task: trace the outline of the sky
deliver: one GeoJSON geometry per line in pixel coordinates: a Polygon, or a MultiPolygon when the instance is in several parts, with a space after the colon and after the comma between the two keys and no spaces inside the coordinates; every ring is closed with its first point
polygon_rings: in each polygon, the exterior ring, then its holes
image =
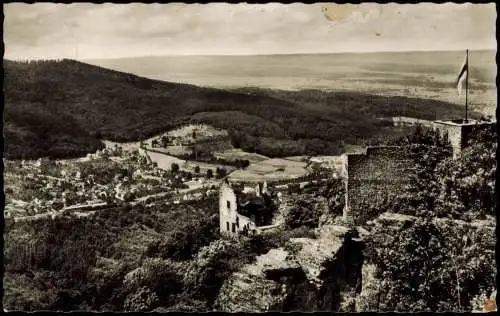
{"type": "Polygon", "coordinates": [[[200,4],[113,4],[109,3],[101,4],[84,3],[64,4],[40,3],[30,4],[12,3],[4,5],[4,29],[5,59],[39,59],[68,58],[79,59],[177,55],[236,55],[314,53],[426,50],[496,49],[496,10],[493,2],[489,4],[434,4],[430,3],[408,4],[338,4],[328,3],[304,4],[300,3],[290,4],[271,3],[263,4],[232,4],[222,3],[200,4]]]}

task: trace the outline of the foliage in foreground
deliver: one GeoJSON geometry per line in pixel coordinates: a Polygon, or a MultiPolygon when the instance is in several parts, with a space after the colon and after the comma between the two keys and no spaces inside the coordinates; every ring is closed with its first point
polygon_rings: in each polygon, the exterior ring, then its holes
{"type": "Polygon", "coordinates": [[[456,161],[447,157],[446,147],[431,145],[440,139],[428,133],[415,136],[422,138],[434,137],[435,141],[417,151],[422,158],[414,182],[408,189],[408,194],[396,201],[395,205],[381,205],[382,210],[399,212],[419,217],[416,221],[401,222],[399,227],[375,223],[367,243],[367,263],[376,265],[375,279],[379,286],[368,297],[364,297],[366,310],[386,312],[399,311],[411,312],[430,311],[434,312],[445,311],[470,311],[475,297],[484,293],[488,296],[495,287],[496,269],[494,256],[496,239],[493,219],[495,203],[494,181],[496,170],[496,135],[479,135],[456,161]],[[487,220],[472,226],[470,220],[487,220]]]}
{"type": "Polygon", "coordinates": [[[411,312],[430,311],[434,312],[455,311],[470,311],[472,298],[477,294],[490,291],[495,287],[496,268],[495,263],[495,239],[494,230],[488,227],[480,228],[464,225],[437,223],[429,219],[419,219],[399,231],[394,231],[385,226],[376,227],[367,248],[373,251],[368,255],[369,261],[377,265],[375,276],[378,280],[379,284],[378,292],[369,300],[368,310],[376,310],[382,312],[411,312]]]}
{"type": "Polygon", "coordinates": [[[171,304],[170,298],[178,284],[182,284],[182,274],[176,274],[183,265],[169,259],[162,259],[163,253],[151,251],[157,243],[163,245],[167,253],[180,260],[194,256],[200,248],[206,245],[218,236],[218,225],[214,225],[214,217],[217,213],[216,204],[214,198],[180,205],[158,205],[154,207],[126,206],[101,211],[88,218],[62,217],[47,221],[9,223],[5,237],[6,242],[5,259],[6,278],[13,286],[11,291],[6,293],[4,303],[7,309],[36,310],[34,309],[67,310],[83,309],[120,311],[126,306],[131,309],[143,310],[138,301],[152,291],[163,304],[171,304]],[[132,288],[125,286],[125,275],[140,267],[145,271],[154,271],[154,284],[142,281],[132,288]],[[34,288],[30,290],[16,280],[25,280],[32,279],[25,282],[34,288]],[[148,261],[155,263],[150,269],[148,261]],[[205,235],[204,239],[192,236],[205,235]]]}

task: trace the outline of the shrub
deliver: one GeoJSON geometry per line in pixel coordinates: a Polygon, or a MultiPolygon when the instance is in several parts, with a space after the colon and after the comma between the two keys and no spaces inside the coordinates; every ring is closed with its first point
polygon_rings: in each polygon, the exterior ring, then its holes
{"type": "Polygon", "coordinates": [[[172,163],[171,166],[171,171],[174,173],[178,173],[180,168],[178,164],[176,163],[172,163]]]}
{"type": "Polygon", "coordinates": [[[297,201],[295,205],[290,208],[286,217],[285,222],[287,226],[292,229],[297,228],[302,226],[306,226],[312,228],[318,227],[320,217],[322,214],[322,210],[318,206],[317,202],[312,199],[302,200],[297,201]]]}

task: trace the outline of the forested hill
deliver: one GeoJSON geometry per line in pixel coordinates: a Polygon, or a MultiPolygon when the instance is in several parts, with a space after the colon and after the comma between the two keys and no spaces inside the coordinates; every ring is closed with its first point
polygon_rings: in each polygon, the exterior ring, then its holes
{"type": "Polygon", "coordinates": [[[444,102],[396,97],[386,97],[349,93],[329,93],[317,91],[288,92],[280,91],[273,93],[257,90],[227,91],[148,79],[71,60],[17,62],[4,60],[5,79],[4,83],[5,107],[4,112],[5,158],[34,158],[42,156],[60,157],[81,156],[102,146],[100,138],[116,141],[137,141],[189,121],[203,122],[228,129],[234,144],[246,150],[259,152],[271,156],[302,154],[333,154],[342,151],[341,140],[347,143],[357,143],[362,139],[384,139],[392,132],[379,124],[375,117],[402,115],[428,119],[461,117],[463,111],[461,107],[444,102]]]}

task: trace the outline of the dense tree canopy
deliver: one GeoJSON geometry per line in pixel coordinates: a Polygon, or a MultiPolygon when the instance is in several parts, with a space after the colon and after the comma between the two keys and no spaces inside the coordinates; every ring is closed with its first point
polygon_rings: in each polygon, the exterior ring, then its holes
{"type": "Polygon", "coordinates": [[[75,310],[82,309],[121,311],[125,309],[137,311],[151,310],[160,306],[167,307],[176,303],[175,294],[183,290],[182,260],[191,259],[201,247],[207,245],[218,236],[218,219],[215,197],[177,205],[158,205],[154,207],[126,206],[103,210],[88,218],[62,217],[47,221],[9,223],[5,236],[7,240],[5,252],[6,279],[12,290],[4,298],[5,307],[10,310],[18,308],[27,309],[75,310]],[[27,278],[32,278],[36,276],[35,280],[23,281],[27,278]]]}

